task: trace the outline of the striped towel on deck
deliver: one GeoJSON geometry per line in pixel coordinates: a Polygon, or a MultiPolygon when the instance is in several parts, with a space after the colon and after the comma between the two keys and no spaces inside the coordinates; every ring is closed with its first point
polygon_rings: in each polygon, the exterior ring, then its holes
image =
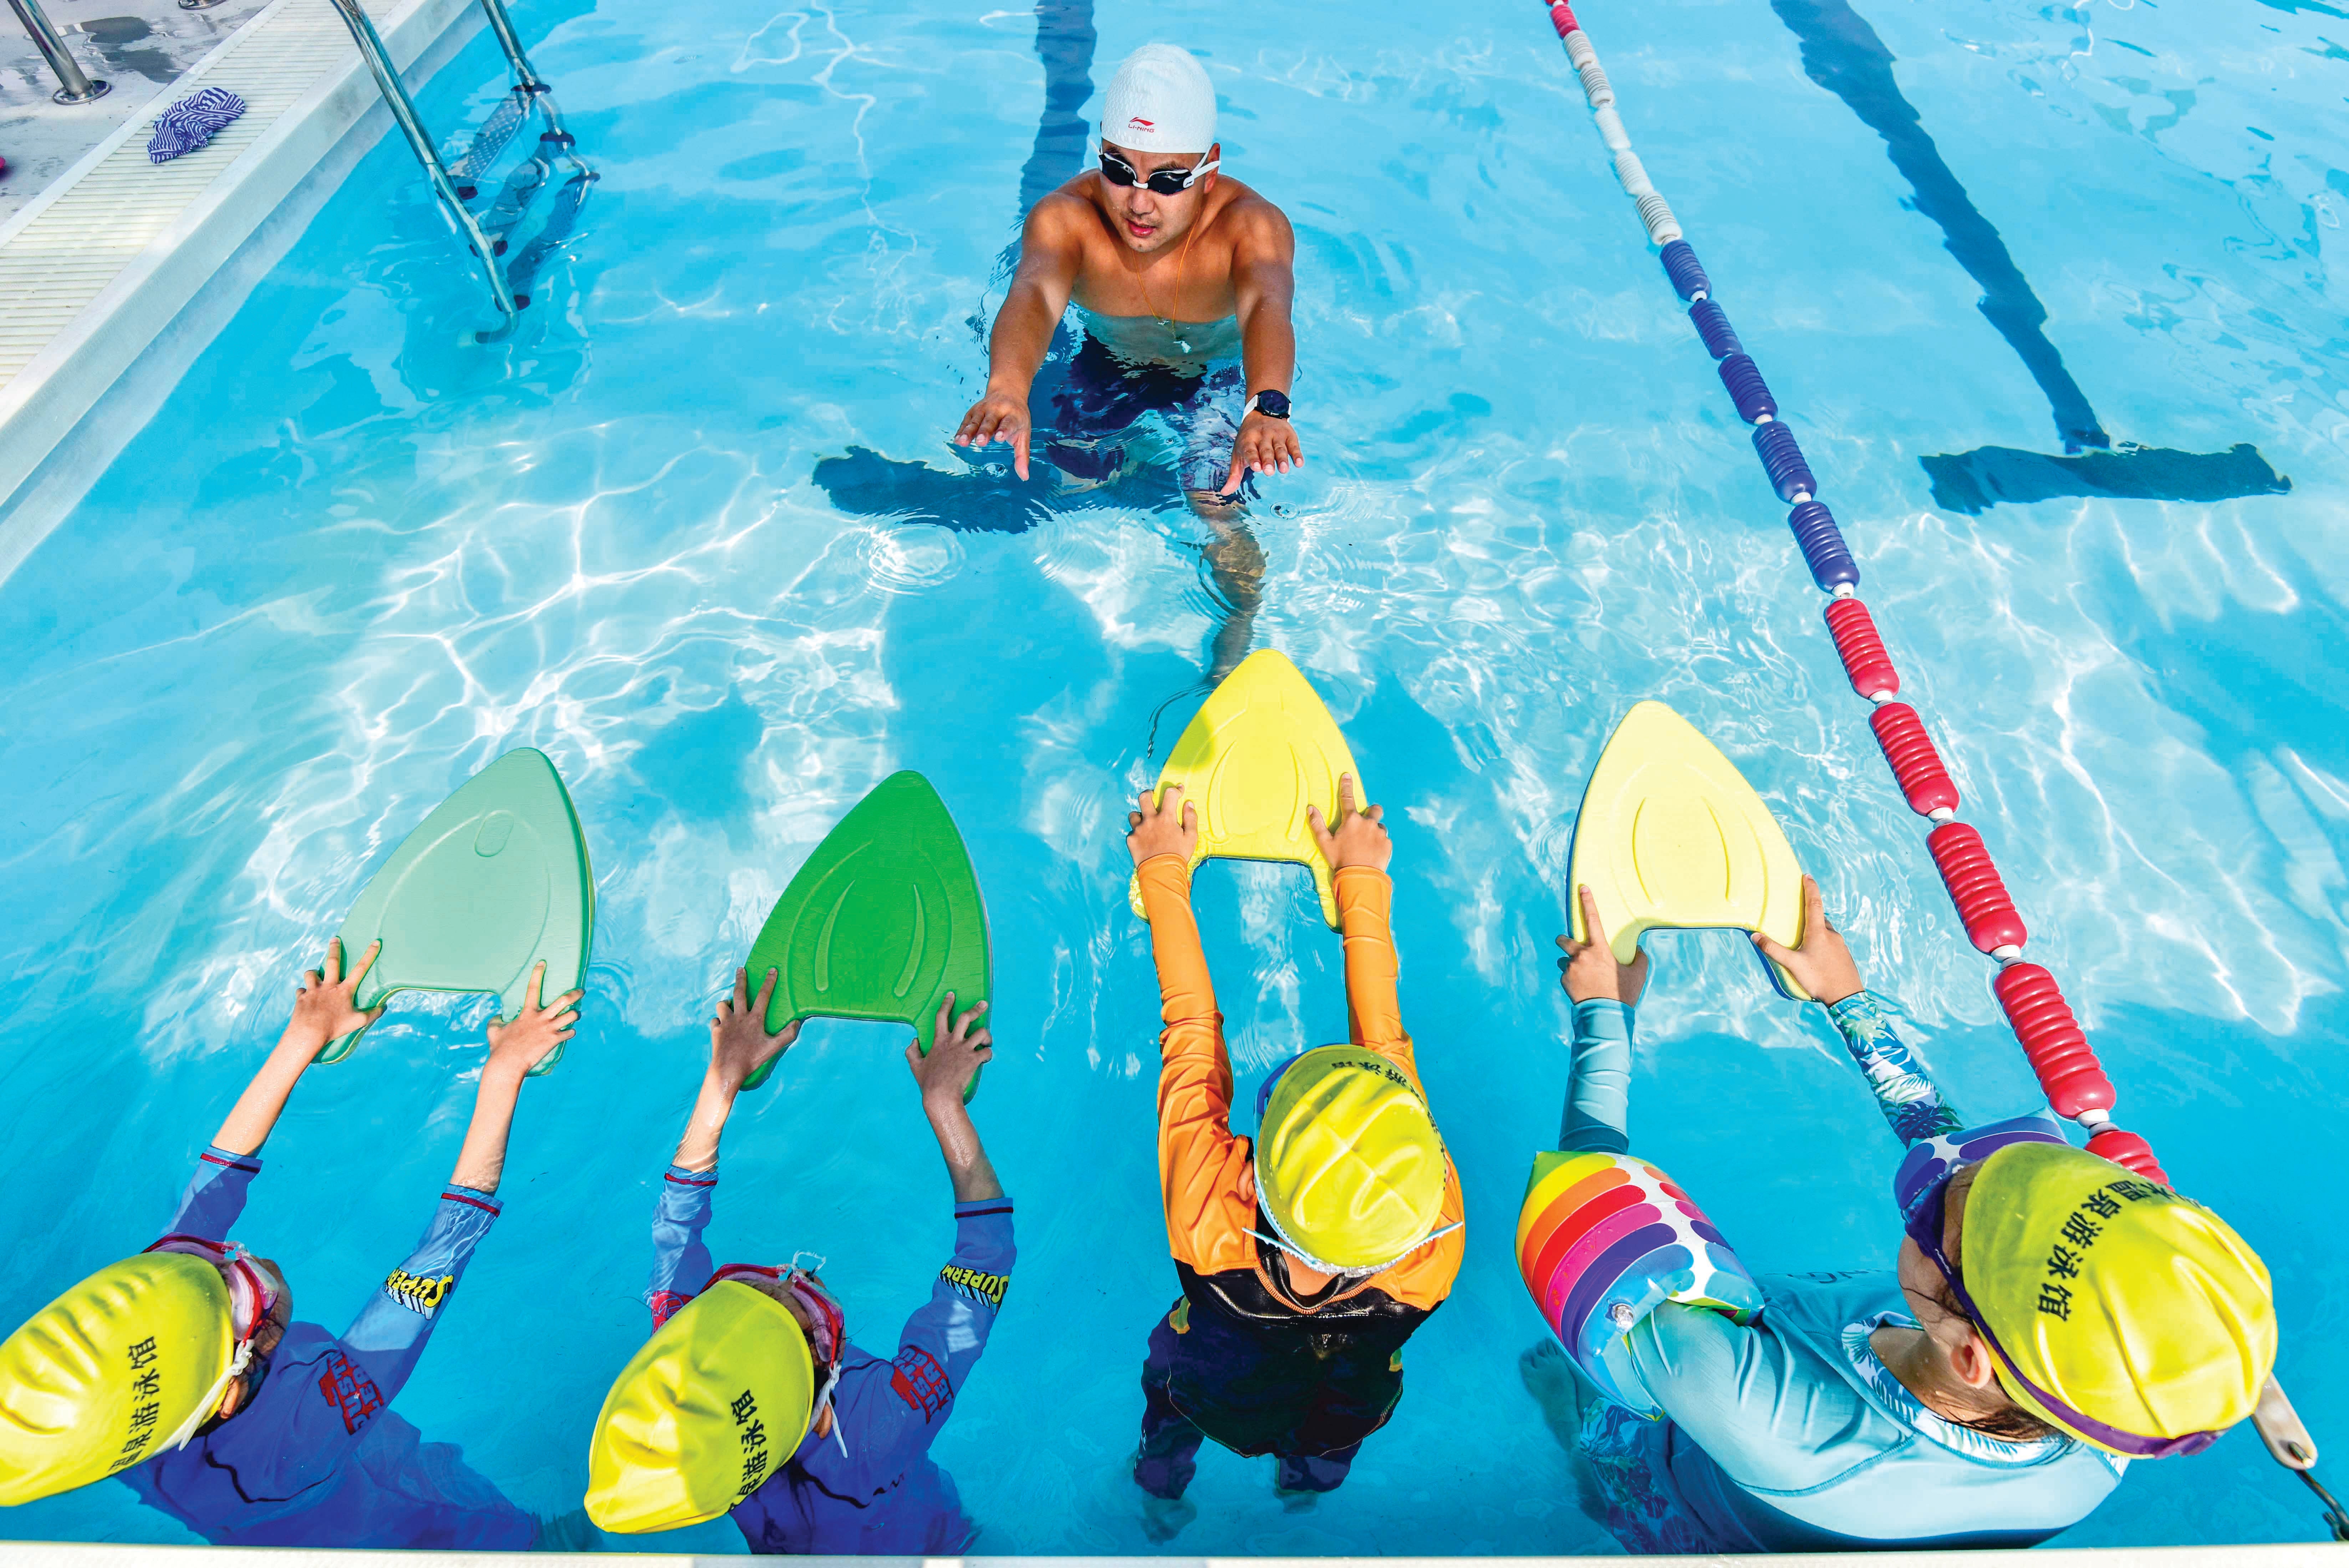
{"type": "Polygon", "coordinates": [[[148,149],[151,162],[160,163],[203,148],[217,132],[245,113],[247,105],[241,97],[221,88],[206,88],[168,107],[156,119],[148,149]]]}

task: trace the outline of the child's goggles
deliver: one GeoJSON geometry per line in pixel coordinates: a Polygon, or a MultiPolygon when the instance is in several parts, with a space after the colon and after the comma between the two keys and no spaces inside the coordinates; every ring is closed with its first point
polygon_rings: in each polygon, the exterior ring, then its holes
{"type": "Polygon", "coordinates": [[[709,1282],[713,1285],[724,1280],[753,1277],[781,1285],[806,1312],[811,1329],[812,1351],[824,1373],[810,1408],[820,1410],[830,1397],[840,1378],[847,1344],[843,1309],[810,1271],[801,1268],[796,1262],[789,1268],[733,1262],[718,1269],[709,1282]]]}
{"type": "Polygon", "coordinates": [[[281,1298],[279,1292],[248,1251],[233,1241],[222,1242],[183,1233],[172,1233],[143,1251],[179,1253],[197,1257],[222,1269],[231,1296],[231,1322],[235,1348],[229,1365],[177,1431],[169,1438],[159,1451],[169,1451],[184,1446],[213,1417],[231,1383],[254,1366],[254,1339],[281,1298]]]}
{"type": "Polygon", "coordinates": [[[239,1347],[239,1370],[249,1353],[250,1343],[278,1301],[278,1293],[247,1250],[233,1242],[222,1242],[182,1233],[172,1233],[157,1241],[143,1251],[179,1253],[201,1258],[222,1269],[231,1294],[233,1333],[239,1347]]]}

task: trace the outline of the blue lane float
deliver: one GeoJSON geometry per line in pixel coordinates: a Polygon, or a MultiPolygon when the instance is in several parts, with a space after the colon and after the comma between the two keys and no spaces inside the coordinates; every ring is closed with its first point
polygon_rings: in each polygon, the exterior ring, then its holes
{"type": "Polygon", "coordinates": [[[1828,507],[1814,499],[1796,504],[1786,520],[1819,590],[1834,595],[1839,587],[1856,587],[1860,580],[1859,569],[1828,507]]]}
{"type": "Polygon", "coordinates": [[[1757,366],[1751,357],[1741,351],[1722,358],[1717,366],[1718,373],[1735,404],[1742,419],[1750,424],[1775,418],[1778,407],[1757,366]]]}
{"type": "Polygon", "coordinates": [[[1690,309],[1690,316],[1712,357],[1717,361],[1743,352],[1743,346],[1723,308],[1708,297],[1699,299],[1690,309]]]}
{"type": "Polygon", "coordinates": [[[1817,484],[1792,429],[1775,419],[1757,425],[1753,435],[1754,448],[1779,498],[1791,504],[1814,499],[1817,484]]]}
{"type": "Polygon", "coordinates": [[[1709,298],[1711,292],[1710,280],[1691,245],[1678,237],[1661,247],[1661,259],[1668,275],[1682,302],[1692,302],[1709,298]]]}

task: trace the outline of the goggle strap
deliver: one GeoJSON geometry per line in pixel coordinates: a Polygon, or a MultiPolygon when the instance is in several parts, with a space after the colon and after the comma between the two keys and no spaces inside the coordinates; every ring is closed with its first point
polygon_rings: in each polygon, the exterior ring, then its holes
{"type": "MultiPolygon", "coordinates": [[[[1394,1267],[1418,1250],[1464,1227],[1464,1220],[1438,1228],[1386,1262],[1357,1268],[1342,1268],[1330,1264],[1306,1252],[1290,1241],[1250,1229],[1245,1232],[1257,1241],[1296,1258],[1319,1272],[1339,1276],[1367,1277],[1394,1267]]],[[[1278,1231],[1278,1220],[1271,1220],[1274,1230],[1278,1231]]]]}
{"type": "Polygon", "coordinates": [[[253,1358],[252,1340],[248,1337],[240,1341],[229,1365],[181,1427],[155,1451],[159,1454],[177,1450],[191,1441],[199,1428],[214,1414],[230,1384],[250,1367],[253,1358]]]}

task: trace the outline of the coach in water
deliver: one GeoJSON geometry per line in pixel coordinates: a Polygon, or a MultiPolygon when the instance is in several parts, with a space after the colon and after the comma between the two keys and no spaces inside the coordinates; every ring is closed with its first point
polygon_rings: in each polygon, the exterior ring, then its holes
{"type": "Polygon", "coordinates": [[[1296,344],[1290,319],[1295,236],[1280,211],[1246,185],[1219,172],[1216,91],[1199,63],[1174,45],[1146,44],[1120,65],[1106,95],[1099,163],[1041,200],[1027,215],[1014,282],[993,326],[987,391],[968,411],[954,439],[965,447],[1009,442],[1019,477],[1029,477],[1031,434],[1040,435],[1038,453],[1078,490],[1114,481],[1126,462],[1123,432],[1145,412],[1159,411],[1183,444],[1182,484],[1194,507],[1211,516],[1231,510],[1249,473],[1286,472],[1303,457],[1288,416],[1296,344]],[[1038,432],[1030,422],[1030,391],[1070,302],[1081,308],[1084,332],[1051,393],[1049,428],[1038,432]]]}

